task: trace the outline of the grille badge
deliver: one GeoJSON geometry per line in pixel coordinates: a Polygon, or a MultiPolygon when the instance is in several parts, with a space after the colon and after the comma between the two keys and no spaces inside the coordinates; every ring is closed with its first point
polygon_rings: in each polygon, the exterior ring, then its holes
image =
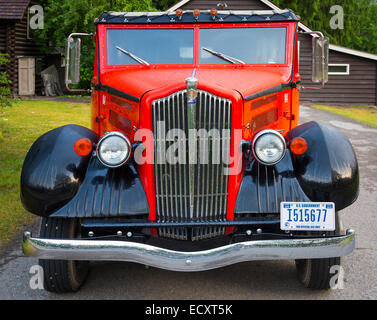
{"type": "Polygon", "coordinates": [[[194,215],[194,208],[195,174],[195,169],[194,165],[196,162],[196,137],[193,129],[196,129],[196,102],[198,94],[197,87],[197,79],[194,77],[195,69],[192,76],[186,79],[187,95],[187,114],[189,134],[189,139],[188,143],[189,151],[189,190],[190,198],[189,196],[190,206],[190,218],[192,219],[194,215]]]}

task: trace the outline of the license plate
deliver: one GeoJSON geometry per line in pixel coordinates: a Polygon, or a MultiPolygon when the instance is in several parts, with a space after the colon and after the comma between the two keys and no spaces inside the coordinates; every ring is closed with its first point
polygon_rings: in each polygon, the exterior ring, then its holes
{"type": "Polygon", "coordinates": [[[280,224],[281,230],[291,230],[314,231],[331,231],[335,230],[335,203],[315,202],[281,202],[280,215],[280,224]]]}

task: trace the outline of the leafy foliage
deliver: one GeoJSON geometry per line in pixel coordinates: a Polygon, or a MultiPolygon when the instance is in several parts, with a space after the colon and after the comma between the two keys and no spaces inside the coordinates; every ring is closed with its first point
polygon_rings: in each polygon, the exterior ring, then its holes
{"type": "MultiPolygon", "coordinates": [[[[8,86],[11,82],[8,78],[6,72],[1,72],[0,75],[0,109],[4,107],[11,106],[10,98],[11,94],[11,92],[9,86],[8,86]]],[[[0,53],[0,66],[2,66],[8,63],[10,61],[7,59],[7,55],[3,54],[0,53]]]]}
{"type": "MultiPolygon", "coordinates": [[[[287,8],[292,9],[295,13],[301,16],[303,23],[313,30],[317,30],[321,31],[330,38],[331,43],[359,50],[377,54],[377,0],[285,0],[269,0],[282,9],[287,8]],[[335,5],[339,5],[343,8],[344,16],[344,29],[332,29],[330,25],[330,21],[334,16],[338,12],[330,13],[330,8],[335,5]]],[[[152,0],[155,7],[160,10],[165,10],[177,3],[179,0],[152,0]]],[[[233,0],[228,0],[228,5],[233,0]]]]}
{"type": "Polygon", "coordinates": [[[376,1],[366,0],[304,0],[300,1],[294,0],[272,0],[273,3],[281,8],[290,8],[297,14],[301,16],[303,23],[313,30],[319,30],[329,37],[331,43],[359,50],[377,54],[377,5],[376,1]],[[339,5],[343,8],[344,18],[344,29],[332,29],[330,23],[331,19],[339,12],[330,13],[330,8],[335,5],[339,5]]]}
{"type": "Polygon", "coordinates": [[[152,0],[153,5],[160,11],[164,11],[171,7],[179,1],[176,0],[152,0]]]}
{"type": "MultiPolygon", "coordinates": [[[[35,30],[35,37],[42,50],[46,53],[52,52],[52,47],[58,47],[65,48],[66,39],[70,33],[77,32],[85,32],[87,33],[94,32],[94,19],[100,16],[103,12],[112,11],[156,11],[152,5],[152,0],[114,0],[110,1],[104,0],[46,0],[41,3],[44,9],[44,29],[40,30],[35,30]]],[[[93,75],[94,49],[94,40],[90,37],[82,37],[82,43],[81,66],[81,80],[80,87],[85,88],[89,88],[92,75],[93,75]]]]}

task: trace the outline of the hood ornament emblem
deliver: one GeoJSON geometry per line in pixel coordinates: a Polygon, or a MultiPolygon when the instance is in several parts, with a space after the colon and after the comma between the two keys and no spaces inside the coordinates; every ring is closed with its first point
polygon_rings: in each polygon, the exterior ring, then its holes
{"type": "Polygon", "coordinates": [[[189,188],[190,196],[189,200],[190,204],[190,217],[193,218],[194,212],[194,203],[195,169],[194,164],[196,164],[197,155],[196,144],[196,106],[198,94],[197,85],[198,80],[195,77],[195,68],[190,78],[186,78],[187,98],[187,113],[188,129],[189,137],[188,141],[189,153],[189,188]]]}
{"type": "Polygon", "coordinates": [[[198,95],[197,84],[198,81],[196,77],[195,79],[195,72],[196,70],[194,68],[192,75],[188,78],[186,79],[187,97],[187,103],[190,104],[195,104],[198,95]]]}

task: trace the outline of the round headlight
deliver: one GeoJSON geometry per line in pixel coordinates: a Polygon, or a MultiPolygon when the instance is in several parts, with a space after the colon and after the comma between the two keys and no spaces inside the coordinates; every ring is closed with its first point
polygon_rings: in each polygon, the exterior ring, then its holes
{"type": "Polygon", "coordinates": [[[286,143],[284,138],[281,134],[276,131],[270,129],[266,129],[259,132],[255,137],[253,141],[253,152],[256,159],[261,163],[267,165],[273,165],[277,163],[284,157],[286,150],[286,143]]]}
{"type": "Polygon", "coordinates": [[[101,163],[108,167],[115,168],[120,166],[127,162],[130,156],[131,152],[131,144],[129,139],[123,134],[119,132],[110,132],[103,136],[99,141],[97,145],[97,156],[101,163]]]}

